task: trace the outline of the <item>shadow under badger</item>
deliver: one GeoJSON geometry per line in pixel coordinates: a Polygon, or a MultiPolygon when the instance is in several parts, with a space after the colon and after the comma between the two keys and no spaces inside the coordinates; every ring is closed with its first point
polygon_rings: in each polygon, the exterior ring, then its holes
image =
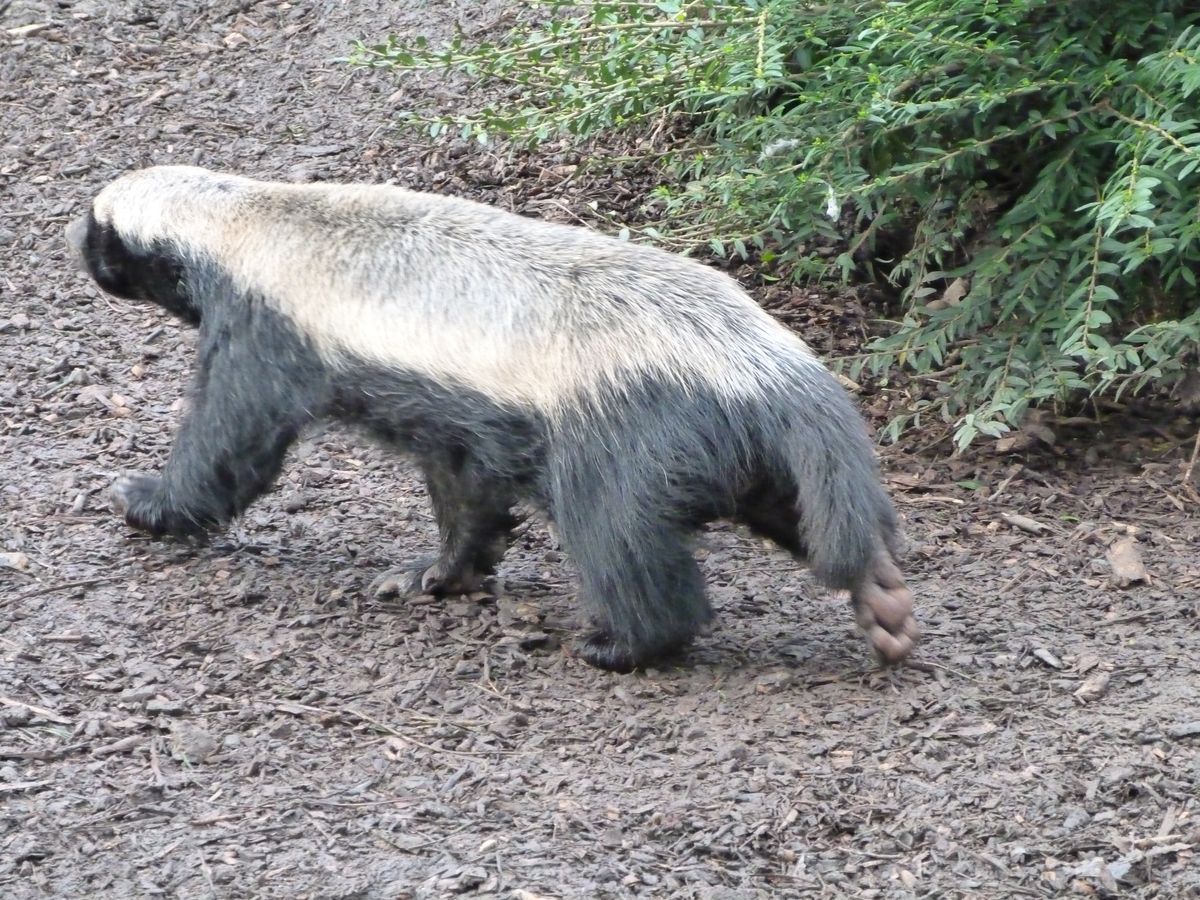
{"type": "Polygon", "coordinates": [[[472,202],[385,186],[265,183],[188,167],[153,167],[126,175],[105,188],[67,236],[100,288],[117,296],[155,302],[200,329],[193,399],[160,477],[123,477],[113,495],[128,524],[153,534],[187,535],[222,526],[272,485],[289,447],[309,422],[329,418],[355,424],[416,460],[426,477],[442,543],[435,562],[377,580],[377,591],[448,593],[474,591],[500,562],[520,504],[541,508],[553,519],[581,577],[581,598],[596,627],[577,645],[578,656],[603,669],[626,671],[681,648],[712,615],[688,540],[706,521],[738,520],[810,564],[822,582],[848,591],[871,648],[887,663],[904,659],[917,636],[911,598],[894,561],[896,517],[878,479],[872,447],[852,401],[802,341],[768,316],[729,278],[697,262],[578,228],[536,221],[472,202]]]}

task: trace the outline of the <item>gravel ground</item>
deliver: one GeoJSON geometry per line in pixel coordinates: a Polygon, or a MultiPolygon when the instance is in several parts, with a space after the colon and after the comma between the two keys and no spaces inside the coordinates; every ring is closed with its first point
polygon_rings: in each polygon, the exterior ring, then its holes
{"type": "MultiPolygon", "coordinates": [[[[576,629],[573,574],[540,526],[526,527],[504,564],[502,594],[389,605],[364,590],[379,570],[430,550],[435,533],[423,489],[408,467],[352,434],[328,429],[300,443],[277,487],[240,522],[203,545],[155,542],[131,534],[107,508],[106,490],[120,471],[156,468],[166,454],[192,357],[191,334],[157,311],[105,298],[65,261],[61,229],[102,184],[136,164],[181,161],[279,179],[363,179],[455,193],[566,221],[589,217],[591,200],[612,220],[636,207],[639,188],[615,172],[576,179],[570,146],[513,161],[479,151],[434,151],[385,127],[392,113],[419,96],[452,106],[470,88],[349,71],[340,61],[353,38],[491,28],[504,11],[497,4],[281,2],[16,2],[0,14],[0,775],[0,895],[6,897],[605,898],[1200,896],[1200,654],[1200,522],[1177,482],[1192,439],[1184,423],[1124,417],[1059,428],[1055,446],[949,460],[915,441],[885,453],[886,471],[911,543],[906,562],[926,636],[913,666],[883,673],[869,662],[843,598],[822,591],[786,558],[729,529],[713,528],[699,549],[720,622],[677,667],[626,676],[603,675],[564,653],[576,629]],[[1148,576],[1117,587],[1111,558],[1142,560],[1148,576]]],[[[762,300],[824,351],[854,339],[863,320],[849,300],[774,288],[762,300]]]]}

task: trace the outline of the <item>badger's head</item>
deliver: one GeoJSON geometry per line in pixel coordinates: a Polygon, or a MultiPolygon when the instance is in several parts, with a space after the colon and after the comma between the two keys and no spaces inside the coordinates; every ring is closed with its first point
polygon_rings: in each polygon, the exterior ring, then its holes
{"type": "Polygon", "coordinates": [[[193,167],[159,166],[132,172],[107,185],[94,199],[88,212],[73,221],[66,229],[67,243],[79,264],[105,292],[119,297],[156,303],[190,324],[198,325],[202,311],[188,287],[188,263],[195,258],[198,249],[190,243],[189,232],[193,232],[210,196],[231,191],[236,180],[193,167]]]}

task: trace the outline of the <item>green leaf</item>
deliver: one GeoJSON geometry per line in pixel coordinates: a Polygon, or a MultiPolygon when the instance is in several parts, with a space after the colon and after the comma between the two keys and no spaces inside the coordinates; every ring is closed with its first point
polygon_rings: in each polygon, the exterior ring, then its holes
{"type": "MultiPolygon", "coordinates": [[[[895,369],[936,377],[922,384],[917,413],[899,410],[882,431],[892,441],[923,420],[953,423],[956,449],[1008,426],[1035,404],[1153,389],[1152,380],[1173,373],[1200,340],[1196,277],[1200,269],[1200,113],[1200,5],[1114,1],[1092,4],[966,0],[813,4],[771,0],[604,0],[591,4],[538,0],[540,25],[517,21],[512,32],[481,43],[460,33],[433,48],[420,38],[372,38],[355,43],[352,62],[385,77],[388,69],[446,69],[478,86],[449,117],[427,107],[387,113],[443,142],[455,135],[494,145],[511,181],[520,176],[514,149],[560,141],[593,173],[616,168],[615,183],[658,183],[638,214],[638,236],[684,253],[759,259],[773,278],[876,285],[899,297],[898,310],[869,299],[869,318],[893,317],[856,365],[886,381],[895,369]],[[634,158],[613,164],[604,151],[616,148],[634,158]]],[[[608,230],[627,240],[631,232],[613,223],[608,230]]]]}

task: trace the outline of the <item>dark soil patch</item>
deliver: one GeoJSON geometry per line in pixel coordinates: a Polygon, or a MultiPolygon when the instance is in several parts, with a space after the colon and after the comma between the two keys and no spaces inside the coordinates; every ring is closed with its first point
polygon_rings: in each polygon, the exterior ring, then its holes
{"type": "MultiPolygon", "coordinates": [[[[1176,432],[1075,429],[1056,451],[945,462],[907,449],[887,453],[888,474],[912,544],[906,563],[926,633],[914,667],[880,673],[867,658],[843,599],[820,591],[784,557],[716,528],[700,549],[720,623],[677,667],[619,678],[585,667],[563,651],[575,629],[571,571],[539,526],[525,530],[504,565],[505,596],[387,606],[363,591],[380,569],[429,551],[434,533],[423,490],[406,467],[351,434],[322,432],[298,447],[276,492],[206,546],[159,543],[132,536],[107,508],[106,490],[122,469],[154,469],[166,453],[190,362],[191,336],[160,313],[103,298],[64,261],[61,229],[101,185],[137,163],[183,161],[270,177],[383,180],[478,197],[529,213],[570,220],[594,197],[616,210],[637,194],[615,180],[572,185],[568,151],[513,165],[481,152],[431,156],[380,128],[412,90],[338,64],[351,38],[398,30],[444,36],[456,18],[478,27],[498,15],[489,4],[412,2],[385,13],[329,2],[13,2],[0,21],[0,567],[0,895],[7,897],[696,897],[1048,897],[1066,893],[1175,898],[1200,893],[1200,554],[1200,522],[1176,486],[1187,445],[1176,432]],[[1114,588],[1106,548],[1131,535],[1151,580],[1114,588]]],[[[771,303],[824,349],[843,328],[838,301],[798,294],[771,303]]]]}

